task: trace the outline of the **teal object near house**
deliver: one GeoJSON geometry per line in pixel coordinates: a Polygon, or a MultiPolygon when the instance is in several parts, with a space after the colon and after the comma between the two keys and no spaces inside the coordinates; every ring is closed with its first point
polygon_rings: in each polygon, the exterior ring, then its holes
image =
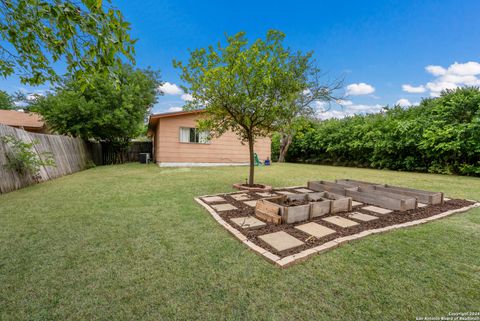
{"type": "Polygon", "coordinates": [[[256,166],[263,165],[261,161],[260,161],[258,156],[257,153],[254,153],[254,165],[256,166]]]}

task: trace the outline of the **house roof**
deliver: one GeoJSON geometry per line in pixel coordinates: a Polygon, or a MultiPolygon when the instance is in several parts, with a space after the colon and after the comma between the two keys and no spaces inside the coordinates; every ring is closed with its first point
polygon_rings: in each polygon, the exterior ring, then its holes
{"type": "Polygon", "coordinates": [[[41,119],[41,117],[39,114],[31,112],[23,112],[12,110],[0,110],[0,124],[3,124],[11,126],[19,127],[40,128],[44,127],[44,123],[41,119]]]}
{"type": "Polygon", "coordinates": [[[192,114],[202,113],[206,111],[203,109],[199,109],[197,110],[187,111],[169,112],[165,113],[153,114],[149,116],[147,137],[148,136],[152,136],[154,133],[154,129],[158,123],[160,119],[164,118],[180,116],[192,114]]]}
{"type": "Polygon", "coordinates": [[[174,117],[179,116],[193,114],[206,112],[205,111],[204,109],[197,109],[199,110],[185,111],[171,112],[155,114],[150,115],[149,120],[149,127],[156,125],[158,123],[158,119],[170,117],[174,117]]]}

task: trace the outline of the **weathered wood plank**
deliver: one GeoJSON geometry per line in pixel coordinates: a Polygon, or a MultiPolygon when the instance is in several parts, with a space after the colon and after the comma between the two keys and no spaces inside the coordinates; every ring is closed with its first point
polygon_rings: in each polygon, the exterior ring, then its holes
{"type": "Polygon", "coordinates": [[[27,132],[23,130],[0,124],[0,137],[2,137],[10,135],[25,142],[38,141],[33,150],[40,158],[42,153],[47,152],[52,152],[56,167],[41,167],[39,172],[38,179],[36,180],[27,175],[21,175],[16,172],[5,167],[8,161],[6,156],[10,149],[8,145],[0,141],[0,193],[5,193],[33,184],[37,181],[44,181],[62,176],[85,169],[90,158],[87,144],[82,139],[65,136],[40,134],[27,132]]]}
{"type": "MultiPolygon", "coordinates": [[[[325,191],[330,192],[341,195],[346,195],[346,189],[348,189],[348,187],[344,185],[334,183],[326,181],[309,181],[308,184],[308,188],[312,190],[322,192],[320,191],[325,191]]],[[[355,189],[355,186],[351,188],[355,189]]]]}
{"type": "Polygon", "coordinates": [[[282,217],[282,221],[285,223],[292,223],[309,220],[310,214],[310,204],[305,204],[307,205],[303,205],[284,207],[283,210],[282,217]]]}
{"type": "Polygon", "coordinates": [[[348,179],[342,179],[340,180],[336,180],[336,183],[339,184],[351,187],[358,187],[362,188],[366,190],[374,190],[377,184],[372,183],[363,181],[348,179]]]}
{"type": "Polygon", "coordinates": [[[326,199],[324,200],[312,202],[309,204],[311,205],[310,212],[310,218],[313,218],[330,214],[331,210],[331,205],[332,201],[326,199]]]}
{"type": "Polygon", "coordinates": [[[418,202],[430,204],[441,204],[443,201],[443,193],[439,192],[434,192],[423,190],[402,187],[384,184],[380,184],[362,181],[349,179],[336,180],[337,184],[338,183],[344,184],[352,186],[357,186],[365,190],[370,190],[381,191],[389,193],[393,195],[401,195],[411,197],[415,197],[418,202]]]}
{"type": "Polygon", "coordinates": [[[428,191],[409,188],[400,187],[396,186],[387,185],[383,186],[379,186],[375,189],[379,190],[395,193],[413,197],[417,198],[418,201],[422,203],[432,204],[442,204],[444,196],[442,192],[432,192],[428,191]]]}
{"type": "Polygon", "coordinates": [[[411,206],[411,202],[406,203],[405,199],[399,199],[372,193],[373,192],[364,192],[352,190],[347,190],[346,192],[347,196],[351,196],[353,200],[385,208],[393,210],[402,211],[410,210],[415,208],[415,206],[411,206]]]}
{"type": "Polygon", "coordinates": [[[326,195],[327,198],[332,200],[331,209],[331,214],[348,211],[352,211],[352,198],[341,195],[336,194],[327,192],[326,195]]]}

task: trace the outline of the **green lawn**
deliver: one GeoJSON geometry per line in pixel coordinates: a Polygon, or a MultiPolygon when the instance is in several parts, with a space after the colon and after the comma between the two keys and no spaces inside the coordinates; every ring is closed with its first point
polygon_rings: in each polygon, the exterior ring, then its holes
{"type": "MultiPolygon", "coordinates": [[[[137,319],[162,320],[414,320],[416,316],[440,316],[452,312],[480,310],[480,208],[416,227],[368,237],[314,257],[282,271],[247,249],[224,230],[193,200],[194,196],[231,191],[231,183],[245,180],[247,168],[160,169],[154,165],[129,164],[125,165],[99,167],[0,196],[0,319],[59,320],[133,320],[137,319]]],[[[310,179],[352,178],[443,191],[449,196],[480,200],[480,179],[474,178],[308,165],[275,165],[268,168],[259,168],[257,174],[258,182],[281,186],[303,185],[310,179]]]]}

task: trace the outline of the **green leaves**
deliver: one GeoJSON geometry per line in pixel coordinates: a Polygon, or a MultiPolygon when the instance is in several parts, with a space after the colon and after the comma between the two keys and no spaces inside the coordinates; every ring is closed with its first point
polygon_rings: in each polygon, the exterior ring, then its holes
{"type": "Polygon", "coordinates": [[[296,135],[289,154],[289,160],[311,161],[336,164],[415,171],[426,171],[438,173],[455,173],[467,175],[477,175],[480,171],[480,90],[476,88],[462,88],[444,92],[440,98],[424,100],[419,106],[406,109],[397,106],[390,109],[383,114],[379,114],[349,117],[341,120],[330,120],[319,123],[311,122],[313,130],[301,129],[296,135]]]}
{"type": "MultiPolygon", "coordinates": [[[[259,39],[249,44],[244,31],[232,36],[227,36],[225,47],[220,43],[216,46],[211,46],[192,51],[189,60],[185,63],[174,60],[173,65],[181,71],[181,78],[188,85],[183,88],[185,92],[191,94],[194,100],[186,105],[186,109],[205,108],[208,120],[202,121],[202,126],[210,126],[210,133],[214,136],[218,136],[230,130],[236,133],[241,140],[250,144],[251,158],[253,160],[253,144],[257,138],[269,135],[278,126],[278,119],[289,113],[286,111],[291,108],[291,97],[296,95],[306,87],[302,75],[306,72],[306,66],[299,57],[308,60],[310,55],[293,54],[290,49],[283,47],[283,41],[286,35],[279,31],[270,30],[264,39],[259,39]]],[[[250,184],[253,184],[253,166],[251,172],[250,184]]]]}
{"type": "Polygon", "coordinates": [[[38,155],[34,150],[36,144],[38,144],[38,141],[33,141],[28,143],[11,135],[0,137],[2,142],[8,145],[10,148],[6,154],[7,162],[4,166],[9,169],[13,170],[22,175],[28,175],[35,179],[42,166],[56,166],[52,153],[48,152],[43,152],[38,155]]]}
{"type": "Polygon", "coordinates": [[[193,51],[187,63],[174,61],[174,66],[180,69],[182,73],[181,77],[189,85],[183,89],[194,97],[194,101],[187,105],[187,109],[204,107],[210,119],[212,133],[219,135],[228,130],[236,132],[242,140],[246,141],[251,137],[260,137],[268,135],[274,127],[276,121],[284,109],[291,108],[286,103],[287,99],[299,91],[302,85],[292,71],[296,67],[297,61],[288,48],[284,48],[282,44],[285,36],[282,32],[271,30],[267,34],[265,40],[259,39],[249,45],[244,32],[240,32],[233,36],[226,37],[227,44],[224,48],[221,44],[199,49],[193,51]]]}
{"type": "Polygon", "coordinates": [[[22,82],[33,85],[37,85],[47,81],[56,82],[61,78],[52,67],[52,63],[62,60],[66,63],[68,72],[76,77],[76,81],[83,83],[83,88],[88,85],[90,76],[110,77],[115,80],[117,76],[108,70],[112,67],[118,67],[124,58],[134,63],[134,48],[135,40],[131,39],[128,33],[130,26],[124,19],[120,11],[111,7],[103,8],[102,0],[84,0],[79,3],[68,0],[58,1],[41,1],[16,0],[12,1],[4,1],[0,7],[0,39],[10,44],[6,46],[0,45],[0,75],[6,77],[14,73],[18,74],[22,82]]]}
{"type": "Polygon", "coordinates": [[[107,78],[99,77],[91,78],[92,86],[84,87],[84,82],[79,82],[74,79],[67,79],[55,94],[50,94],[43,98],[38,99],[29,109],[39,112],[46,121],[48,126],[59,133],[81,137],[85,139],[94,139],[102,141],[115,142],[128,145],[130,139],[135,138],[140,134],[139,130],[149,110],[157,100],[158,91],[157,89],[160,84],[158,72],[150,70],[136,70],[127,64],[113,70],[118,76],[117,86],[107,78]]]}
{"type": "Polygon", "coordinates": [[[13,97],[11,96],[6,92],[2,90],[0,90],[0,110],[11,110],[15,109],[15,106],[13,97]]]}

